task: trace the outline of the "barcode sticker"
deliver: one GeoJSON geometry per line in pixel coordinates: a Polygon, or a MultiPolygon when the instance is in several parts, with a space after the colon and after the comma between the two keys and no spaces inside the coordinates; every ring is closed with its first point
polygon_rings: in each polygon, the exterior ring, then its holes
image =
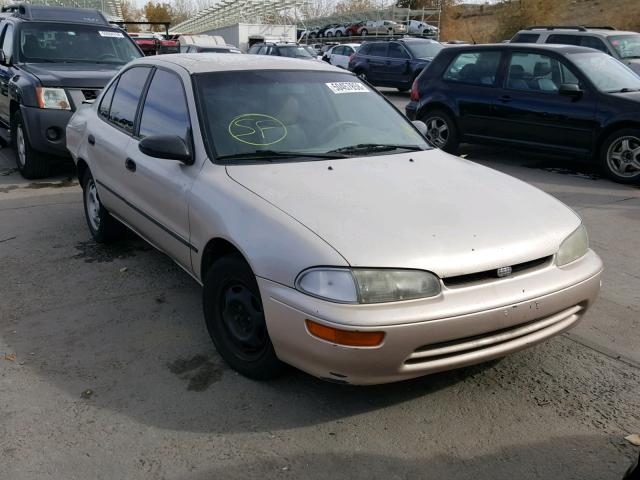
{"type": "Polygon", "coordinates": [[[109,31],[99,31],[99,35],[103,37],[120,38],[124,38],[124,36],[121,32],[109,31]]]}
{"type": "Polygon", "coordinates": [[[326,83],[327,87],[335,94],[354,93],[369,93],[370,91],[364,84],[357,82],[329,82],[331,83],[326,83]]]}

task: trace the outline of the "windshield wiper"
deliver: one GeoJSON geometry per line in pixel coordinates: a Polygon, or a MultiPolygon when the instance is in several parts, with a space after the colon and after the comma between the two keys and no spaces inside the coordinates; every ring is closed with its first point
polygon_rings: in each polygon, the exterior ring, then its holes
{"type": "Polygon", "coordinates": [[[255,150],[257,151],[225,155],[216,157],[216,160],[249,160],[254,159],[271,161],[274,158],[292,158],[301,157],[327,159],[342,159],[346,157],[342,155],[328,153],[324,154],[320,153],[312,153],[289,151],[259,150],[255,150]]]}
{"type": "Polygon", "coordinates": [[[635,92],[640,91],[640,89],[634,88],[621,88],[623,89],[608,91],[608,93],[624,93],[635,92]]]}
{"type": "Polygon", "coordinates": [[[421,151],[425,149],[417,145],[384,144],[366,143],[343,147],[327,152],[328,153],[341,153],[352,154],[387,151],[401,149],[413,151],[421,151]]]}

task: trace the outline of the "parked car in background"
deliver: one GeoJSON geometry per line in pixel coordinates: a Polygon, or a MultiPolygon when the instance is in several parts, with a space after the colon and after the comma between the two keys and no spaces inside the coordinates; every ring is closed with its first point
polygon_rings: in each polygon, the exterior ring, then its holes
{"type": "Polygon", "coordinates": [[[317,60],[317,58],[311,54],[308,50],[301,45],[290,43],[256,43],[248,51],[249,54],[264,55],[279,56],[302,59],[309,60],[317,60]]]}
{"type": "Polygon", "coordinates": [[[348,25],[347,24],[343,24],[341,25],[337,25],[325,31],[325,36],[328,37],[340,37],[345,36],[347,35],[346,30],[348,25]]]}
{"type": "Polygon", "coordinates": [[[320,27],[316,26],[317,27],[312,27],[307,30],[307,35],[309,39],[314,39],[319,37],[319,33],[320,27]]]}
{"type": "Polygon", "coordinates": [[[335,46],[340,44],[336,42],[326,42],[321,46],[320,51],[320,59],[326,61],[328,61],[327,53],[335,46]]]}
{"type": "Polygon", "coordinates": [[[406,91],[410,89],[413,82],[420,73],[444,47],[438,42],[432,40],[413,38],[402,38],[395,41],[365,42],[351,58],[348,65],[349,70],[370,83],[377,86],[395,87],[400,91],[406,91]]]}
{"type": "Polygon", "coordinates": [[[315,48],[311,45],[304,44],[300,44],[300,46],[301,46],[307,50],[313,57],[318,58],[319,56],[315,48]]]}
{"type": "Polygon", "coordinates": [[[242,54],[241,50],[236,47],[232,45],[201,46],[195,45],[187,45],[182,48],[180,53],[225,53],[242,54]]]}
{"type": "Polygon", "coordinates": [[[158,43],[157,44],[157,54],[168,54],[179,53],[179,44],[177,39],[172,38],[166,38],[165,35],[157,34],[158,43]]]}
{"type": "Polygon", "coordinates": [[[640,183],[640,77],[619,61],[604,53],[577,46],[524,44],[511,43],[507,44],[447,47],[415,81],[406,111],[408,118],[424,120],[428,128],[427,137],[432,144],[449,152],[455,152],[460,142],[473,142],[507,144],[526,149],[536,148],[596,161],[610,178],[621,183],[640,183]]]}
{"type": "Polygon", "coordinates": [[[155,34],[151,32],[130,32],[129,35],[135,42],[144,54],[146,56],[152,55],[156,55],[158,46],[158,40],[155,34]]]}
{"type": "Polygon", "coordinates": [[[366,21],[364,25],[360,29],[359,34],[363,36],[372,35],[385,35],[404,34],[408,32],[406,26],[390,20],[378,20],[376,21],[366,21]]]}
{"type": "Polygon", "coordinates": [[[401,22],[401,23],[406,26],[408,34],[416,35],[420,35],[424,36],[433,37],[437,36],[439,31],[438,28],[427,23],[417,20],[409,20],[401,22]]]}
{"type": "Polygon", "coordinates": [[[326,37],[326,32],[331,29],[338,26],[338,24],[328,24],[330,25],[326,25],[318,29],[317,35],[319,38],[326,37]]]}
{"type": "Polygon", "coordinates": [[[620,31],[612,27],[594,27],[578,26],[574,27],[560,26],[534,26],[518,32],[509,42],[514,43],[537,43],[575,45],[594,48],[610,55],[624,63],[640,75],[640,33],[627,31],[620,31]]]}
{"type": "Polygon", "coordinates": [[[360,30],[362,27],[366,22],[363,21],[359,22],[353,23],[347,26],[346,31],[346,36],[355,36],[360,34],[360,30]]]}
{"type": "Polygon", "coordinates": [[[85,102],[94,100],[102,88],[122,66],[131,60],[142,56],[140,49],[120,28],[111,25],[100,11],[87,9],[15,4],[3,7],[0,21],[0,134],[5,142],[13,144],[18,169],[25,178],[33,179],[47,176],[53,164],[68,157],[65,141],[66,125],[73,112],[85,102]]]}
{"type": "Polygon", "coordinates": [[[328,62],[333,65],[344,69],[348,69],[349,60],[351,56],[357,52],[361,45],[357,43],[350,43],[346,44],[336,45],[326,52],[324,59],[328,62]]]}
{"type": "Polygon", "coordinates": [[[496,359],[546,340],[577,325],[600,290],[602,261],[589,247],[585,228],[577,214],[553,197],[507,175],[429,147],[421,133],[425,125],[411,123],[379,93],[348,72],[320,62],[302,62],[287,58],[224,55],[195,62],[185,55],[147,57],[129,64],[110,84],[98,101],[79,110],[68,125],[68,144],[81,179],[87,227],[96,242],[114,241],[126,224],[168,255],[201,284],[205,324],[221,357],[239,373],[261,381],[279,375],[286,362],[315,376],[341,383],[366,384],[391,382],[496,359]]]}

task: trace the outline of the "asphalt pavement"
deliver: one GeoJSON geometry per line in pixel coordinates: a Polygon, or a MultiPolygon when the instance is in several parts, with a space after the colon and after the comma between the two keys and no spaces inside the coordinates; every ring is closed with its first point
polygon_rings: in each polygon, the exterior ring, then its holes
{"type": "MultiPolygon", "coordinates": [[[[279,380],[263,384],[241,377],[224,365],[205,331],[198,285],[167,258],[133,235],[113,247],[92,243],[83,216],[81,193],[70,167],[62,166],[50,180],[33,182],[21,179],[14,168],[12,151],[0,151],[0,479],[217,479],[236,478],[385,479],[444,478],[467,479],[619,479],[638,449],[623,438],[640,429],[640,188],[618,185],[600,177],[589,165],[512,149],[464,146],[461,152],[468,159],[513,175],[559,198],[583,216],[593,248],[602,256],[606,267],[601,295],[580,325],[568,333],[500,361],[396,384],[372,387],[341,386],[324,382],[292,369],[279,380]]],[[[393,102],[402,108],[409,96],[387,92],[393,102]]]]}

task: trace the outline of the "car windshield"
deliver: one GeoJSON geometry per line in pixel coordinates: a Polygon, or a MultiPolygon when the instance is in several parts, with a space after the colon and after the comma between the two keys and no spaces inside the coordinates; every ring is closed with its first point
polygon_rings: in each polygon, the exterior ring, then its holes
{"type": "Polygon", "coordinates": [[[279,46],[279,52],[280,56],[290,57],[295,58],[314,58],[304,47],[296,45],[290,46],[279,46]]]}
{"type": "Polygon", "coordinates": [[[568,55],[574,62],[595,85],[599,90],[607,92],[620,92],[640,90],[640,78],[630,69],[625,65],[607,54],[606,53],[577,53],[568,55]]]}
{"type": "MultiPolygon", "coordinates": [[[[199,74],[194,76],[207,144],[217,157],[240,156],[262,151],[275,152],[298,152],[299,156],[329,154],[338,150],[354,148],[359,156],[393,150],[393,145],[405,146],[410,150],[421,150],[429,148],[422,136],[415,130],[408,120],[389,104],[381,95],[351,74],[331,72],[262,70],[199,74]],[[362,146],[372,146],[369,152],[362,146]]],[[[286,161],[296,161],[295,155],[286,161]]],[[[256,161],[250,158],[245,161],[256,161]]]]}
{"type": "Polygon", "coordinates": [[[631,35],[626,35],[614,36],[608,37],[611,43],[621,58],[640,58],[640,34],[635,34],[631,35]]]}
{"type": "Polygon", "coordinates": [[[418,58],[430,58],[435,57],[444,47],[440,43],[434,42],[406,42],[405,44],[414,56],[418,58]]]}
{"type": "Polygon", "coordinates": [[[31,63],[50,62],[97,63],[124,64],[142,55],[133,42],[122,31],[110,27],[102,26],[44,23],[27,23],[22,26],[20,36],[20,56],[22,61],[31,63]]]}

